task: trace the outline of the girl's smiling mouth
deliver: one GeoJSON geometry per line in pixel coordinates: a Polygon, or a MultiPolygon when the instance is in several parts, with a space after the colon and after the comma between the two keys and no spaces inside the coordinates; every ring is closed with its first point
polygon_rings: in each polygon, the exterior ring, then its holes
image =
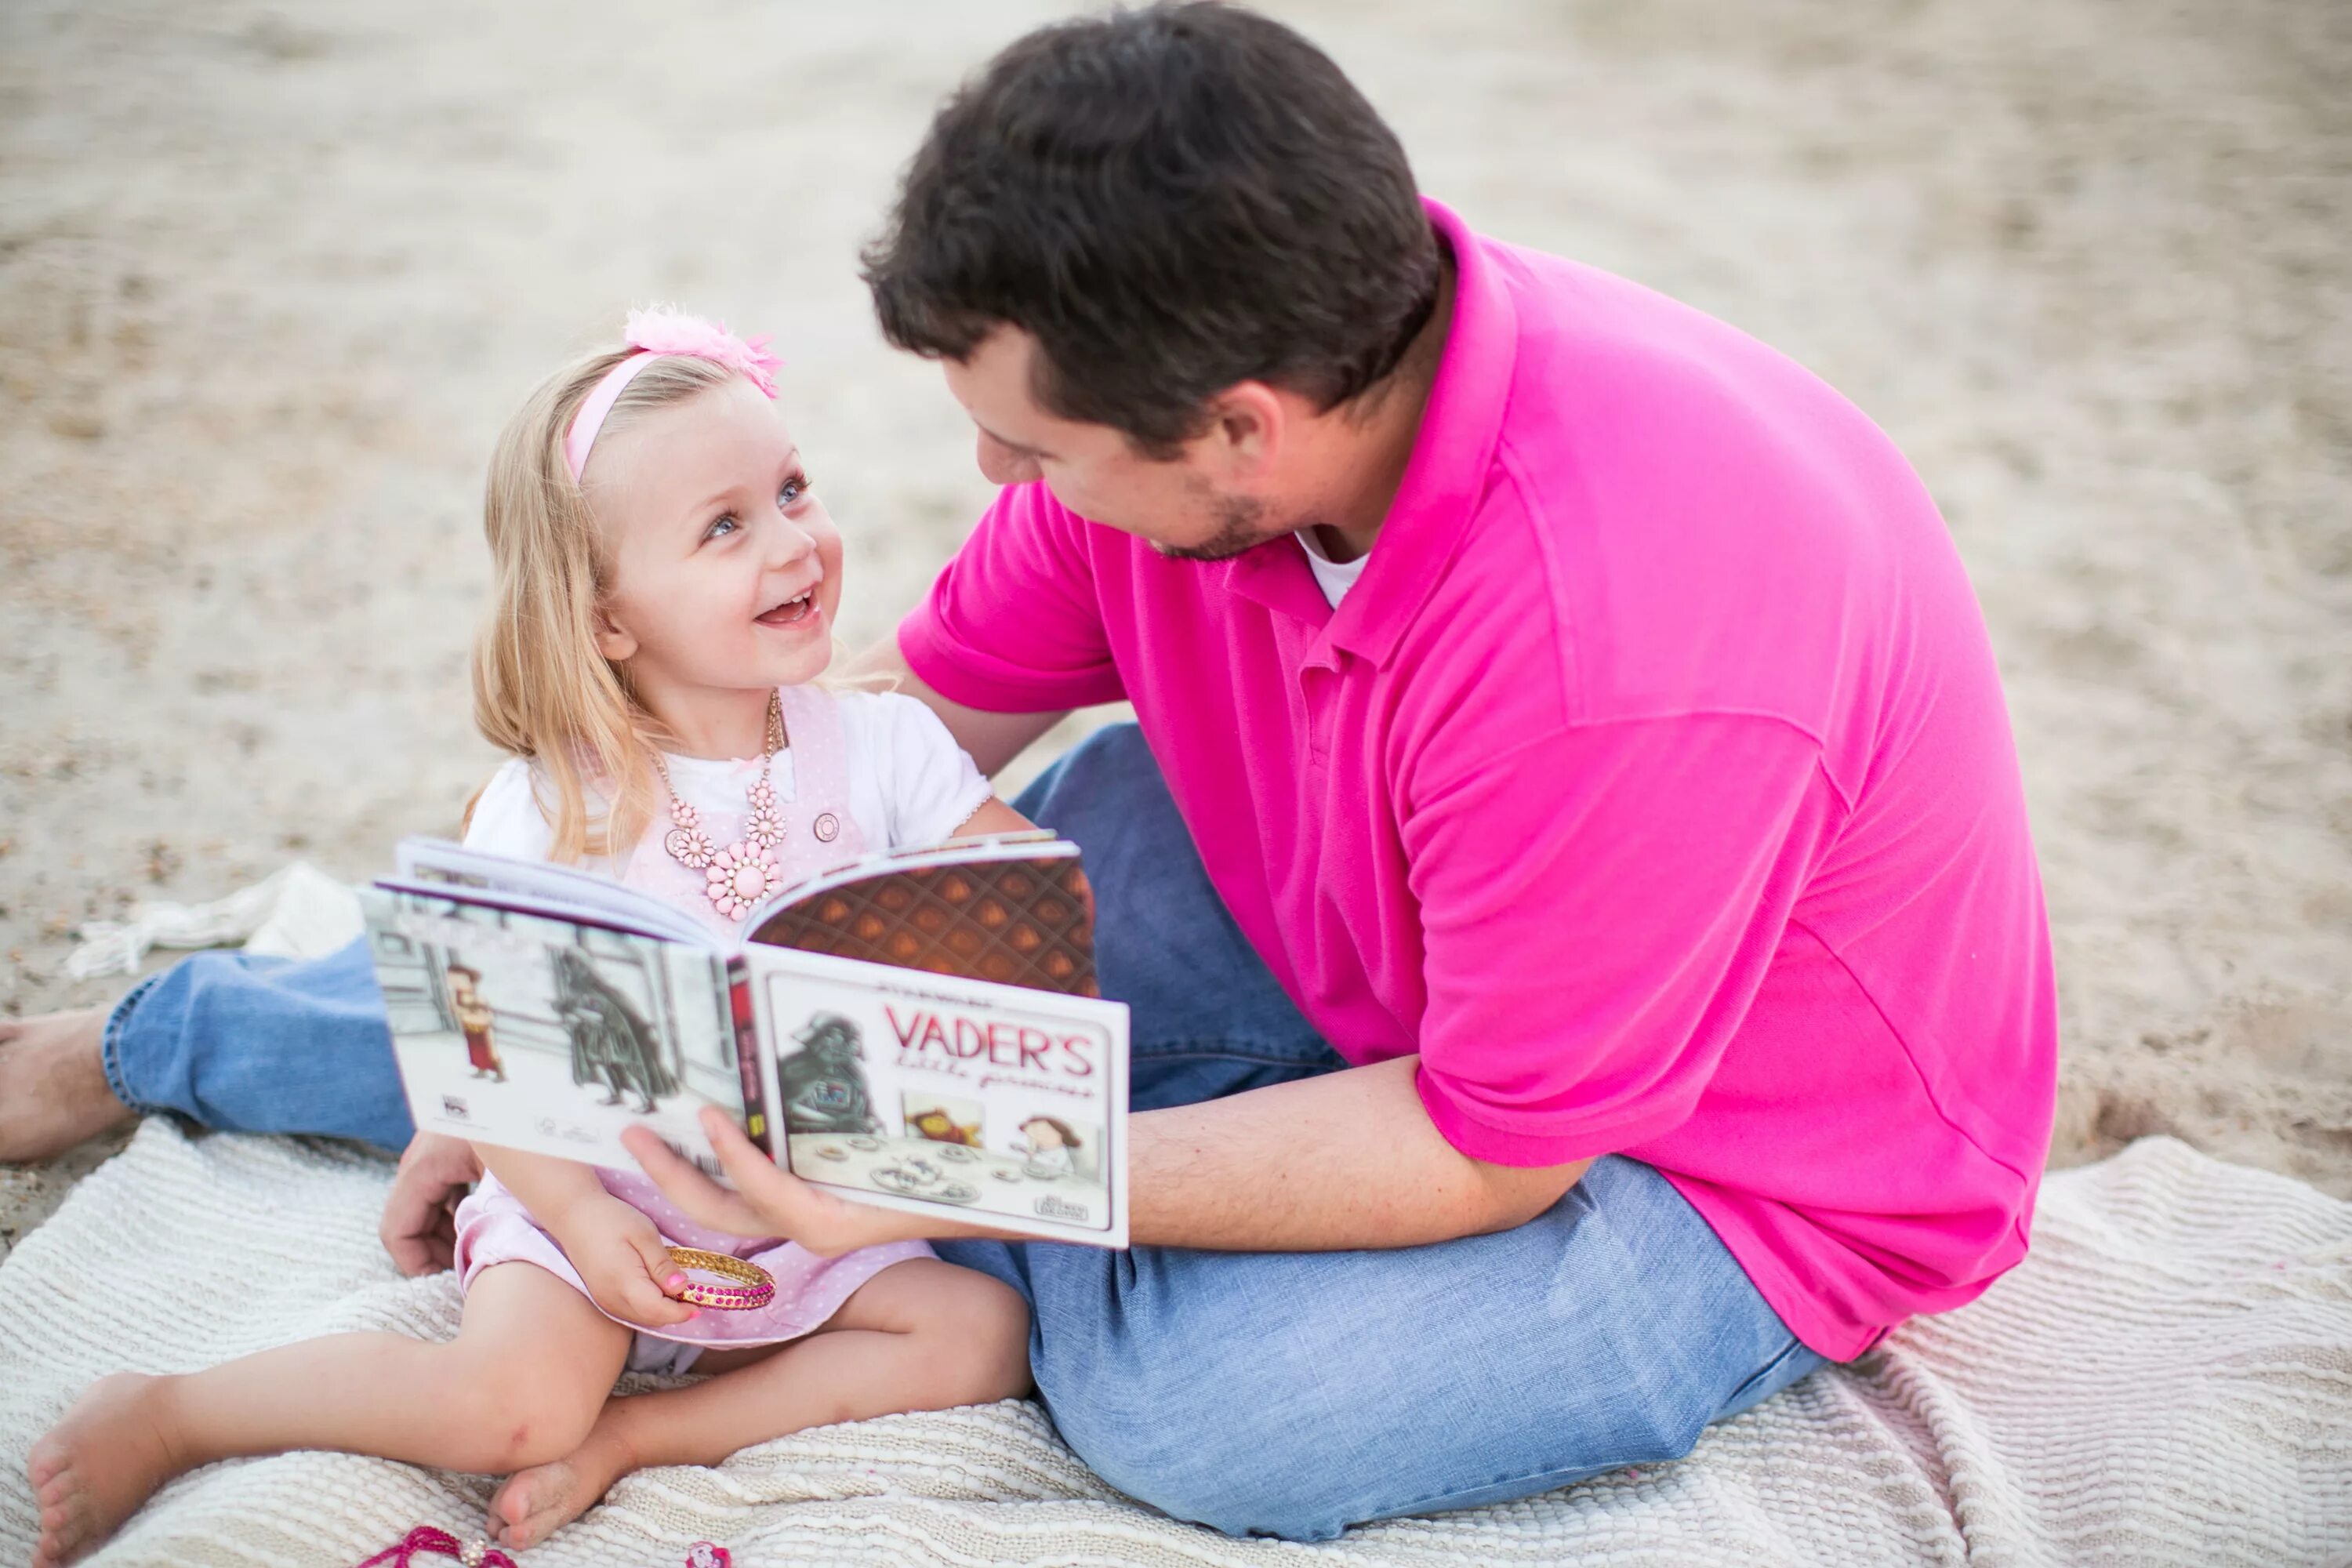
{"type": "Polygon", "coordinates": [[[813,584],[799,595],[776,605],[754,617],[756,622],[764,626],[778,627],[798,624],[817,612],[814,599],[816,585],[813,584]]]}

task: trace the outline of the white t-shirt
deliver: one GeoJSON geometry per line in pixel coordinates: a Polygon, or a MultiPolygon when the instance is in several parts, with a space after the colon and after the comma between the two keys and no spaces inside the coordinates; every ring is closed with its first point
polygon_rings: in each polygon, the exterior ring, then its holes
{"type": "MultiPolygon", "coordinates": [[[[949,837],[993,796],[991,785],[929,708],[899,693],[852,691],[833,694],[841,720],[851,808],[869,851],[928,845],[949,837]]],[[[511,759],[494,774],[477,803],[464,838],[466,847],[515,858],[544,860],[552,843],[552,829],[534,797],[530,760],[511,759]]],[[[741,787],[731,781],[716,787],[739,764],[665,754],[673,786],[683,799],[700,809],[744,810],[741,787]]],[[[795,795],[790,746],[774,758],[770,775],[780,796],[790,801],[795,795]]],[[[593,859],[582,868],[612,875],[618,867],[593,859]]]]}
{"type": "Polygon", "coordinates": [[[1295,533],[1307,555],[1310,567],[1328,603],[1336,609],[1348,591],[1360,576],[1370,559],[1369,552],[1349,563],[1334,563],[1325,554],[1312,529],[1301,529],[1295,533]]]}

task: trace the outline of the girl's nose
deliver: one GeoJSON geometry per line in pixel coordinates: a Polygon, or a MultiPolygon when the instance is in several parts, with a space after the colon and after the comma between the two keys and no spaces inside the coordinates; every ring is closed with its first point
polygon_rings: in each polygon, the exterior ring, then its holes
{"type": "Polygon", "coordinates": [[[780,511],[772,519],[773,526],[769,530],[768,547],[769,565],[776,567],[790,567],[815,552],[816,544],[814,537],[780,511]]]}

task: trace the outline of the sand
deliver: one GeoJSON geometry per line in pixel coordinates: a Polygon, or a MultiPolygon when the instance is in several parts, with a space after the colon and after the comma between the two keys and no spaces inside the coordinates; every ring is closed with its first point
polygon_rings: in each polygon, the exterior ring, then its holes
{"type": "MultiPolygon", "coordinates": [[[[881,347],[853,266],[938,95],[1046,7],[459,5],[13,3],[0,16],[0,1008],[15,1015],[105,998],[116,986],[62,979],[72,928],[149,897],[216,897],[298,856],[361,879],[404,831],[446,830],[493,758],[470,731],[462,670],[486,575],[476,510],[487,447],[521,391],[562,355],[609,335],[626,304],[667,298],[778,335],[787,413],[850,543],[846,631],[879,636],[920,591],[989,494],[936,369],[881,347]]],[[[1618,269],[1735,322],[1816,368],[1892,432],[1940,500],[1985,605],[2009,688],[2056,932],[2064,1017],[2060,1165],[2161,1131],[2352,1194],[2352,11],[2311,0],[2149,6],[2116,0],[1942,0],[1864,10],[1826,1],[1762,6],[1332,2],[1277,7],[1335,54],[1400,129],[1423,183],[1487,231],[1618,269]]],[[[37,1220],[102,1148],[44,1171],[0,1173],[0,1247],[37,1220]]]]}

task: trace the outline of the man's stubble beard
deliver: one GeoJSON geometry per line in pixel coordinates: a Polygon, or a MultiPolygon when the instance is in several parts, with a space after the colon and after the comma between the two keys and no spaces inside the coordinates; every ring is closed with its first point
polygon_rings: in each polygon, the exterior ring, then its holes
{"type": "Polygon", "coordinates": [[[1174,546],[1153,542],[1152,549],[1168,559],[1208,563],[1227,560],[1292,531],[1294,528],[1267,522],[1265,502],[1255,498],[1224,497],[1215,502],[1218,530],[1209,540],[1193,546],[1174,546]]]}

